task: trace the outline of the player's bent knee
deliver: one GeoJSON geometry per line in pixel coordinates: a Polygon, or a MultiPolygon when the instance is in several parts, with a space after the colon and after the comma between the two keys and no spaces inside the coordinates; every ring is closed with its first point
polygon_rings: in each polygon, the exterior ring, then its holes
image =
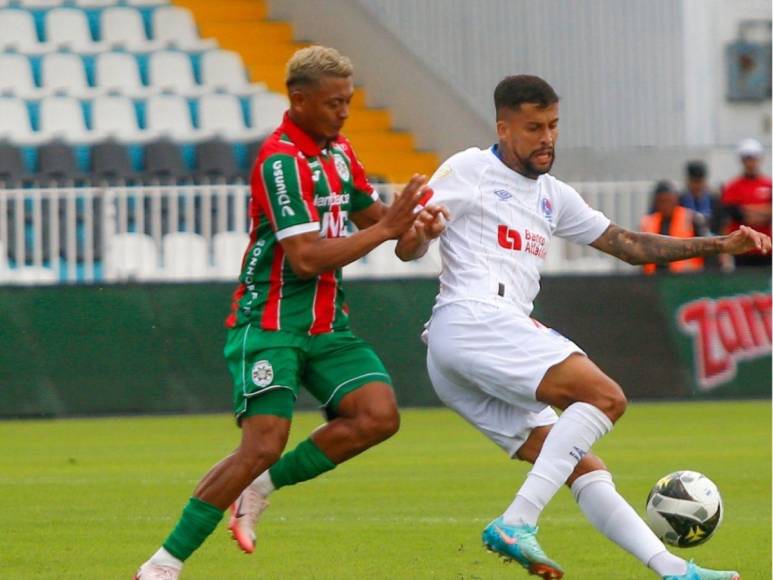
{"type": "Polygon", "coordinates": [[[362,413],[357,416],[357,424],[358,430],[364,443],[369,444],[374,444],[389,438],[399,430],[400,422],[399,412],[395,406],[385,406],[374,409],[370,409],[362,413]]]}

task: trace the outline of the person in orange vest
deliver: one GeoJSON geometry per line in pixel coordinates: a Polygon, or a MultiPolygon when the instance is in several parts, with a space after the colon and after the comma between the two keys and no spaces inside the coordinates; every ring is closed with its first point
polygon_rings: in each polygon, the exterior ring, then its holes
{"type": "MultiPolygon", "coordinates": [[[[656,184],[653,194],[653,213],[643,217],[641,223],[640,230],[648,233],[659,234],[682,238],[688,238],[709,235],[704,216],[699,213],[679,205],[679,196],[672,184],[666,181],[661,181],[656,184]]],[[[702,270],[704,266],[704,258],[698,257],[664,264],[644,264],[643,269],[644,273],[650,275],[658,271],[669,271],[675,273],[693,272],[702,270]]]]}

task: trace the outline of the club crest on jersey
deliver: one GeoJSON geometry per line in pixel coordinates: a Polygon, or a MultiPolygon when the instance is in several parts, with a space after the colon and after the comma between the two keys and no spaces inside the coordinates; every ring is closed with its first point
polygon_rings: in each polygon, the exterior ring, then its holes
{"type": "Polygon", "coordinates": [[[251,374],[253,383],[259,387],[265,387],[269,385],[273,382],[274,374],[273,368],[270,362],[266,360],[260,360],[253,365],[251,374]]]}
{"type": "Polygon", "coordinates": [[[510,199],[514,196],[511,193],[505,190],[499,189],[500,190],[495,190],[494,193],[501,201],[505,201],[510,199]]]}
{"type": "Polygon", "coordinates": [[[542,213],[546,220],[552,221],[553,215],[553,207],[551,202],[547,197],[542,197],[540,204],[542,213]]]}
{"type": "Polygon", "coordinates": [[[350,178],[350,172],[348,166],[343,158],[339,155],[333,155],[335,167],[338,174],[343,181],[348,181],[350,178]]]}

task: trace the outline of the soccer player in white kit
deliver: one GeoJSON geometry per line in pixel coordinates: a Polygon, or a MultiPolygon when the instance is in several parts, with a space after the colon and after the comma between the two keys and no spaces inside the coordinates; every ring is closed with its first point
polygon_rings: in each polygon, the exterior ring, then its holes
{"type": "MultiPolygon", "coordinates": [[[[522,75],[505,78],[495,89],[498,143],[489,149],[470,148],[447,159],[430,181],[434,204],[447,207],[449,219],[439,240],[443,264],[439,291],[427,332],[429,375],[438,397],[510,455],[535,464],[509,507],[482,532],[485,547],[518,562],[532,573],[546,579],[563,578],[563,569],[543,552],[536,540],[536,526],[540,513],[563,483],[568,484],[583,513],[597,529],[663,578],[674,580],[729,580],[741,578],[737,573],[706,570],[669,553],[629,504],[618,493],[604,463],[589,450],[624,413],[627,402],[621,387],[602,372],[575,343],[530,318],[532,303],[539,290],[540,269],[554,235],[591,246],[633,264],[664,262],[721,253],[739,254],[753,248],[769,253],[771,239],[748,228],[724,237],[683,239],[628,231],[613,224],[603,214],[590,208],[573,188],[549,175],[558,131],[558,97],[548,83],[536,76],[522,75]],[[563,411],[559,418],[553,407],[563,411]]],[[[411,243],[396,246],[400,259],[413,259],[425,253],[428,242],[415,237],[411,243]]]]}

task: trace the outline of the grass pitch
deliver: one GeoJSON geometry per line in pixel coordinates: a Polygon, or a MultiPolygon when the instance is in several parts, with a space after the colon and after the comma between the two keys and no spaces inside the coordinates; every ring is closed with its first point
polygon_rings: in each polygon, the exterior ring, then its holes
{"type": "MultiPolygon", "coordinates": [[[[448,410],[404,410],[402,431],[391,440],[314,481],[277,492],[261,524],[258,551],[249,557],[237,551],[223,524],[185,566],[185,580],[276,579],[467,579],[528,578],[518,566],[503,564],[481,548],[480,533],[485,524],[509,504],[528,467],[512,460],[448,410]]],[[[182,417],[0,422],[0,577],[4,579],[127,579],[164,539],[200,476],[235,445],[239,434],[228,416],[186,416],[182,417]]],[[[676,552],[709,567],[737,567],[745,580],[771,579],[771,405],[767,401],[735,403],[633,404],[619,425],[594,450],[606,460],[623,495],[642,513],[648,491],[660,476],[682,468],[704,472],[719,485],[727,512],[717,535],[703,546],[676,552]]],[[[542,516],[540,538],[544,549],[565,567],[567,580],[621,580],[656,577],[595,531],[583,518],[567,490],[561,490],[542,516]]],[[[317,413],[299,413],[294,424],[291,446],[321,421],[317,413]]]]}

